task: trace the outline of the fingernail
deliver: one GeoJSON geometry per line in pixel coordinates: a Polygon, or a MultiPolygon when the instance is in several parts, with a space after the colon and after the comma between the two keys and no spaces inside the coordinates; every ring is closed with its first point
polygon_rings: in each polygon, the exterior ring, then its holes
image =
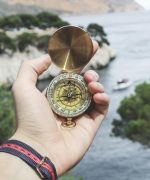
{"type": "Polygon", "coordinates": [[[99,89],[100,87],[101,93],[104,92],[104,88],[100,83],[96,82],[96,85],[99,89]]]}
{"type": "Polygon", "coordinates": [[[90,74],[92,75],[94,81],[97,81],[99,78],[98,74],[92,70],[90,70],[89,73],[90,74]]]}
{"type": "Polygon", "coordinates": [[[99,87],[101,87],[101,85],[97,82],[96,81],[96,86],[99,87]]]}
{"type": "Polygon", "coordinates": [[[99,77],[96,73],[93,72],[92,74],[93,78],[94,81],[98,81],[99,77]]]}
{"type": "Polygon", "coordinates": [[[96,73],[94,76],[94,80],[97,81],[98,81],[99,77],[96,73]]]}

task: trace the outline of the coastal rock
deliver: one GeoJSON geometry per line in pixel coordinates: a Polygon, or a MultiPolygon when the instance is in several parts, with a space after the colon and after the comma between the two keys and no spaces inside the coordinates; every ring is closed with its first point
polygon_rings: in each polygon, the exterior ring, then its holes
{"type": "Polygon", "coordinates": [[[109,46],[105,44],[102,44],[104,45],[100,48],[99,49],[95,55],[90,62],[89,65],[91,67],[94,69],[101,69],[107,66],[109,66],[107,65],[111,62],[110,61],[116,58],[117,54],[116,50],[109,46]]]}
{"type": "Polygon", "coordinates": [[[12,55],[4,54],[0,56],[0,84],[8,82],[12,82],[11,83],[15,80],[19,69],[21,64],[25,61],[31,59],[33,59],[37,57],[40,57],[43,53],[38,51],[36,48],[30,46],[26,51],[26,52],[21,53],[17,51],[12,55]]]}
{"type": "MultiPolygon", "coordinates": [[[[8,81],[12,83],[16,78],[17,74],[17,73],[22,62],[39,57],[43,55],[43,52],[38,50],[37,48],[30,46],[26,49],[26,52],[20,53],[21,52],[16,52],[12,55],[9,55],[5,54],[0,56],[0,84],[8,82],[8,81]]],[[[111,59],[116,57],[116,51],[110,47],[106,45],[105,45],[100,49],[98,51],[93,58],[90,63],[89,66],[91,66],[95,69],[101,67],[101,68],[106,66],[110,63],[111,59]]],[[[49,69],[40,76],[39,79],[46,79],[50,76],[54,76],[58,74],[60,70],[55,65],[51,65],[49,69]]]]}
{"type": "Polygon", "coordinates": [[[53,27],[52,27],[44,29],[41,29],[37,27],[32,27],[34,28],[30,29],[23,27],[25,28],[20,28],[19,30],[17,29],[7,29],[9,30],[0,29],[0,32],[4,32],[11,38],[15,38],[20,35],[24,33],[34,33],[40,35],[38,36],[48,35],[50,36],[51,35],[58,29],[53,27]]]}

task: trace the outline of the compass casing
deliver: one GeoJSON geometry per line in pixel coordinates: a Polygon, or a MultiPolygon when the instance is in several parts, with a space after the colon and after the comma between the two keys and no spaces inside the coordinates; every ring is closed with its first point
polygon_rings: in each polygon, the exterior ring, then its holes
{"type": "Polygon", "coordinates": [[[62,70],[61,74],[57,76],[51,81],[47,90],[47,98],[51,107],[54,112],[60,116],[64,117],[67,120],[63,120],[62,126],[70,128],[75,126],[75,121],[73,121],[74,117],[80,116],[82,114],[88,109],[91,103],[91,95],[88,89],[87,84],[82,76],[78,74],[88,63],[92,57],[93,53],[93,44],[91,39],[88,33],[81,28],[76,26],[64,26],[56,31],[52,36],[49,41],[48,47],[48,51],[52,61],[56,66],[62,70]]]}
{"type": "Polygon", "coordinates": [[[84,113],[89,107],[91,103],[91,95],[88,90],[86,82],[85,82],[83,77],[81,75],[73,73],[63,73],[53,79],[50,84],[47,91],[47,97],[51,107],[54,112],[59,115],[63,117],[70,118],[76,117],[84,113]]]}

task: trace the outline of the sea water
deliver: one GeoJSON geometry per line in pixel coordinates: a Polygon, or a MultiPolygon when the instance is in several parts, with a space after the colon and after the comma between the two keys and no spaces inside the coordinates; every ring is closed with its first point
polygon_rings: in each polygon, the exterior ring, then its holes
{"type": "Polygon", "coordinates": [[[112,62],[106,70],[98,71],[101,77],[101,81],[110,97],[111,101],[109,111],[107,116],[101,127],[98,132],[96,137],[91,147],[86,155],[79,165],[73,169],[74,174],[77,175],[82,176],[84,180],[150,180],[150,148],[146,148],[138,143],[134,143],[129,140],[110,136],[112,129],[112,122],[114,118],[119,118],[116,112],[121,100],[126,96],[128,96],[134,92],[135,86],[145,81],[149,81],[150,77],[150,12],[144,12],[122,13],[113,13],[101,15],[72,16],[66,16],[62,18],[72,23],[70,24],[77,25],[86,26],[90,23],[97,23],[103,26],[108,35],[108,39],[111,41],[111,46],[117,50],[117,59],[112,62]],[[121,91],[112,92],[113,85],[119,78],[127,78],[133,81],[133,85],[128,89],[121,91]]]}

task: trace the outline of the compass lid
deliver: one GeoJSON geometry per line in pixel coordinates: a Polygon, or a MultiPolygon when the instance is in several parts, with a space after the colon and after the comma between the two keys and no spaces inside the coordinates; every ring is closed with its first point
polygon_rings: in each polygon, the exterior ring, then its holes
{"type": "Polygon", "coordinates": [[[49,41],[48,48],[49,56],[50,54],[53,63],[64,71],[69,72],[77,71],[84,67],[89,61],[92,57],[93,51],[93,44],[91,39],[88,33],[81,28],[80,27],[72,26],[64,26],[56,31],[52,36],[49,41]]]}

